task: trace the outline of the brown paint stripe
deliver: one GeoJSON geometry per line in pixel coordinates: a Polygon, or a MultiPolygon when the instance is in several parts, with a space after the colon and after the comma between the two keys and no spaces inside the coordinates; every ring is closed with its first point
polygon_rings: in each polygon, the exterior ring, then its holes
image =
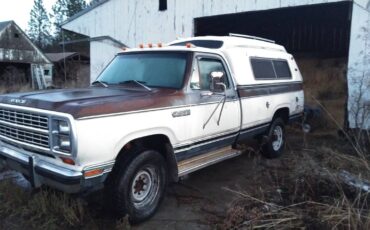
{"type": "Polygon", "coordinates": [[[238,86],[238,92],[240,97],[243,98],[262,96],[285,93],[294,92],[303,90],[303,86],[302,82],[296,82],[292,83],[273,84],[267,85],[260,85],[238,86]]]}

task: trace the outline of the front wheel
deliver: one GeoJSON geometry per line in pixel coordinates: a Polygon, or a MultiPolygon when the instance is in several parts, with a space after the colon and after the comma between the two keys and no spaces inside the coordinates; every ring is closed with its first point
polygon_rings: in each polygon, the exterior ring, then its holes
{"type": "Polygon", "coordinates": [[[148,150],[140,153],[125,167],[123,166],[116,176],[115,180],[116,180],[115,186],[113,189],[112,197],[113,201],[112,203],[114,208],[119,215],[127,214],[131,223],[139,223],[151,217],[155,212],[159,206],[164,196],[167,183],[167,173],[165,161],[161,154],[155,151],[148,150]]]}
{"type": "Polygon", "coordinates": [[[275,118],[277,119],[274,119],[270,126],[270,128],[268,134],[268,138],[267,143],[265,143],[262,147],[262,154],[267,158],[276,158],[282,155],[285,145],[285,125],[284,121],[280,118],[275,118]]]}

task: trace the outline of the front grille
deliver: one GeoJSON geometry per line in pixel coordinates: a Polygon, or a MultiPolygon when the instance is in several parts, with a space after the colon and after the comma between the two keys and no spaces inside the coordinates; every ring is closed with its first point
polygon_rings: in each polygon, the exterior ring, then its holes
{"type": "Polygon", "coordinates": [[[37,128],[45,130],[48,130],[48,117],[46,116],[31,113],[5,109],[0,108],[0,121],[4,121],[17,124],[19,125],[23,125],[28,127],[37,128]]]}
{"type": "Polygon", "coordinates": [[[10,141],[16,141],[20,142],[24,144],[29,144],[40,147],[46,148],[50,148],[49,134],[44,131],[49,131],[49,126],[48,117],[43,115],[36,114],[31,112],[27,112],[5,108],[0,108],[0,137],[6,138],[10,141]]]}
{"type": "Polygon", "coordinates": [[[0,124],[0,136],[2,136],[15,140],[26,143],[31,144],[42,147],[49,148],[49,135],[47,134],[42,134],[28,131],[13,127],[0,124]]]}

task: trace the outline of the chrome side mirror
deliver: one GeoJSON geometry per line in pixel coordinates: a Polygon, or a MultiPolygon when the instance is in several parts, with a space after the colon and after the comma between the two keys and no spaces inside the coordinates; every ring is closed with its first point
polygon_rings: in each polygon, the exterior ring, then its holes
{"type": "Polygon", "coordinates": [[[225,92],[227,87],[223,80],[225,73],[221,71],[214,71],[210,73],[210,78],[211,82],[210,89],[212,92],[225,92]]]}

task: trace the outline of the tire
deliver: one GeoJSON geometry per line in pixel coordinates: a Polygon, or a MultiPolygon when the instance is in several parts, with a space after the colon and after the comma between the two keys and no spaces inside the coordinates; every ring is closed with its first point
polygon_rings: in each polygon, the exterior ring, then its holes
{"type": "Polygon", "coordinates": [[[267,143],[265,143],[262,147],[262,155],[267,158],[277,158],[283,154],[284,150],[286,137],[285,136],[285,125],[284,121],[280,118],[275,118],[277,119],[274,119],[270,126],[268,133],[268,138],[267,143]]]}
{"type": "Polygon", "coordinates": [[[134,224],[142,222],[154,215],[164,197],[167,185],[167,169],[165,161],[161,154],[155,151],[149,150],[143,150],[138,152],[132,157],[128,157],[126,161],[120,162],[118,169],[108,188],[111,201],[110,203],[112,208],[119,217],[122,217],[127,214],[129,219],[130,223],[134,224]]]}

